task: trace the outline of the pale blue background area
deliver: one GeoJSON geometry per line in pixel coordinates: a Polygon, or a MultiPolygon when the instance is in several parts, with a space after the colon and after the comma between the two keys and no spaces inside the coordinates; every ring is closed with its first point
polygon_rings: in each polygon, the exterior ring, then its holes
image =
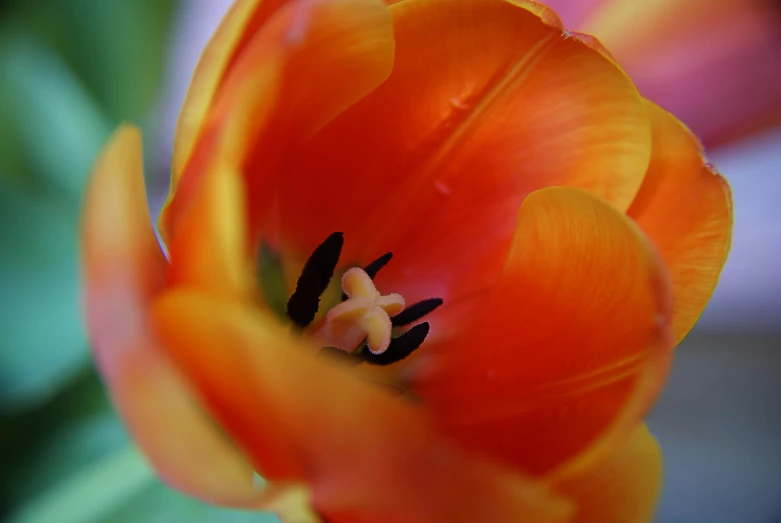
{"type": "Polygon", "coordinates": [[[651,429],[661,442],[666,458],[666,485],[657,521],[661,523],[778,523],[781,519],[781,262],[781,130],[774,130],[746,142],[716,151],[711,158],[730,181],[733,191],[735,210],[735,226],[732,252],[714,296],[696,329],[678,350],[669,383],[649,422],[651,429]]]}

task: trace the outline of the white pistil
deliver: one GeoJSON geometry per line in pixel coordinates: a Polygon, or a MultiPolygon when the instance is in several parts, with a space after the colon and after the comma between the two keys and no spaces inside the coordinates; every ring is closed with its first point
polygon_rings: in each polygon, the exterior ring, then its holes
{"type": "Polygon", "coordinates": [[[357,348],[363,339],[367,338],[369,351],[381,355],[388,347],[391,340],[392,323],[390,318],[405,309],[405,299],[398,294],[381,295],[367,273],[362,268],[351,268],[345,272],[342,278],[342,287],[348,299],[332,308],[327,314],[324,322],[313,335],[324,346],[335,347],[349,352],[357,348]]]}

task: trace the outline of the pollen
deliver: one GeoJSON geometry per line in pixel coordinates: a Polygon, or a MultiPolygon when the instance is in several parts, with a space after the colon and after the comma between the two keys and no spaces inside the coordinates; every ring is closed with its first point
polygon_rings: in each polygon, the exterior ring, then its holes
{"type": "Polygon", "coordinates": [[[391,317],[401,313],[405,307],[405,300],[400,294],[382,295],[377,289],[369,274],[362,268],[351,268],[344,273],[342,279],[342,288],[347,299],[329,310],[322,325],[317,330],[315,337],[325,345],[351,352],[366,339],[369,351],[374,354],[381,354],[387,350],[390,344],[393,325],[391,317]]]}

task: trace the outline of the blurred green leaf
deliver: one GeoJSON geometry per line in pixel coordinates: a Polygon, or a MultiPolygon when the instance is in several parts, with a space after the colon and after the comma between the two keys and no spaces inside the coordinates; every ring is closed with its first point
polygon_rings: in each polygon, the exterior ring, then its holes
{"type": "Polygon", "coordinates": [[[134,448],[120,421],[112,410],[96,373],[91,369],[73,382],[57,397],[36,411],[0,419],[0,459],[4,463],[3,498],[19,508],[6,521],[10,523],[167,523],[175,522],[274,523],[279,520],[271,514],[222,509],[204,504],[182,495],[163,485],[134,448]]]}
{"type": "Polygon", "coordinates": [[[53,394],[87,363],[86,339],[80,314],[77,257],[78,220],[76,208],[22,188],[0,179],[0,244],[4,252],[0,260],[0,287],[3,300],[0,306],[0,411],[38,403],[53,394]]]}
{"type": "Polygon", "coordinates": [[[24,507],[9,519],[11,523],[86,523],[99,520],[114,508],[141,491],[149,483],[153,481],[154,475],[134,449],[126,447],[119,451],[85,469],[76,472],[65,481],[45,493],[24,507]]]}
{"type": "Polygon", "coordinates": [[[39,182],[50,185],[74,202],[78,202],[92,162],[113,126],[73,73],[54,51],[27,35],[17,32],[5,33],[0,42],[0,80],[4,120],[1,126],[12,130],[9,140],[15,144],[16,152],[13,157],[18,165],[20,154],[26,165],[25,170],[37,177],[39,182]]]}
{"type": "Polygon", "coordinates": [[[129,445],[129,440],[122,426],[113,413],[108,412],[68,424],[48,436],[40,446],[26,459],[22,469],[17,472],[17,482],[14,486],[16,499],[32,499],[40,492],[67,478],[74,472],[88,467],[112,455],[129,445]]]}
{"type": "Polygon", "coordinates": [[[225,509],[200,503],[168,488],[160,483],[156,482],[127,502],[125,506],[117,508],[110,516],[102,519],[99,523],[168,523],[181,521],[191,523],[279,523],[279,519],[274,514],[259,512],[225,509]]]}
{"type": "Polygon", "coordinates": [[[89,367],[67,383],[56,396],[35,409],[23,411],[0,417],[0,456],[5,474],[0,477],[4,500],[15,505],[28,501],[38,493],[64,480],[74,471],[87,466],[128,444],[128,439],[109,402],[102,384],[93,368],[89,367]]]}
{"type": "Polygon", "coordinates": [[[78,296],[77,229],[79,200],[92,162],[114,126],[121,120],[141,120],[150,112],[159,88],[165,51],[164,46],[175,2],[171,0],[41,0],[34,2],[11,2],[4,6],[0,23],[0,179],[0,247],[5,255],[0,262],[0,292],[3,296],[0,325],[0,411],[33,407],[56,392],[87,360],[78,296]]]}
{"type": "Polygon", "coordinates": [[[223,523],[274,523],[280,520],[273,514],[250,511],[228,510],[204,504],[176,492],[159,482],[144,460],[134,448],[125,446],[110,455],[75,473],[67,479],[29,503],[9,518],[7,523],[129,523],[166,523],[182,521],[194,523],[219,521],[223,523]]]}
{"type": "Polygon", "coordinates": [[[170,0],[39,0],[34,2],[17,1],[16,8],[27,29],[56,48],[67,63],[113,121],[130,120],[135,122],[142,120],[155,100],[162,76],[166,45],[177,1],[170,0]]]}
{"type": "MultiPolygon", "coordinates": [[[[222,510],[193,501],[161,485],[131,446],[123,427],[110,408],[95,373],[91,370],[80,313],[78,279],[78,206],[89,168],[109,133],[119,122],[150,123],[162,76],[166,42],[176,3],[172,0],[11,0],[0,3],[0,206],[0,295],[4,296],[0,312],[0,459],[4,465],[2,504],[23,504],[11,522],[97,523],[199,521],[255,522],[276,521],[276,517],[255,513],[222,510]]],[[[154,141],[154,132],[146,131],[144,139],[154,141]]]]}

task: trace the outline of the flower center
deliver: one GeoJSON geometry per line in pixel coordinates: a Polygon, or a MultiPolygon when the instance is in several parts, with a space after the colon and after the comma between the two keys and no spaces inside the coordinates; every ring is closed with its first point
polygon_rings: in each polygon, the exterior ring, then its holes
{"type": "Polygon", "coordinates": [[[313,334],[322,344],[350,352],[354,350],[366,339],[368,349],[375,354],[383,354],[387,349],[391,340],[392,323],[390,317],[402,312],[405,307],[405,299],[399,294],[381,295],[365,270],[356,267],[347,270],[342,277],[342,289],[348,298],[329,310],[323,324],[313,334]]]}
{"type": "Polygon", "coordinates": [[[322,319],[312,325],[320,306],[321,297],[328,287],[338,264],[344,241],[343,233],[332,234],[316,248],[305,264],[296,285],[296,289],[287,301],[286,315],[296,327],[305,332],[323,346],[321,352],[342,356],[353,363],[364,362],[377,365],[387,365],[404,359],[421,346],[429,332],[430,326],[425,322],[406,328],[441,305],[444,300],[437,298],[427,299],[405,308],[406,302],[400,294],[383,295],[376,288],[372,278],[392,259],[392,253],[387,253],[366,266],[349,268],[342,274],[341,283],[343,293],[340,301],[329,310],[322,319]],[[400,335],[393,337],[394,333],[400,331],[400,335]]]}

